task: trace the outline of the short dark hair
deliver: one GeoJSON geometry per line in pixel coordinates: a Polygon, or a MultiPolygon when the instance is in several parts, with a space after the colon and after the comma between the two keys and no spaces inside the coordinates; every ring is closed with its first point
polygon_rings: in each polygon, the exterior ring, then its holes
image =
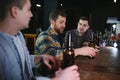
{"type": "Polygon", "coordinates": [[[78,19],[81,20],[87,20],[88,22],[88,18],[84,16],[82,16],[78,19]]]}
{"type": "Polygon", "coordinates": [[[66,16],[65,10],[57,9],[53,11],[52,11],[49,16],[49,20],[52,20],[56,21],[56,19],[57,19],[59,15],[63,17],[67,17],[66,16]]]}
{"type": "Polygon", "coordinates": [[[0,21],[4,20],[4,19],[6,16],[8,11],[11,7],[16,6],[20,9],[22,9],[24,4],[28,1],[26,0],[0,0],[0,21]]]}
{"type": "Polygon", "coordinates": [[[88,21],[88,25],[89,24],[89,20],[86,16],[82,16],[78,19],[80,20],[84,20],[88,21]]]}

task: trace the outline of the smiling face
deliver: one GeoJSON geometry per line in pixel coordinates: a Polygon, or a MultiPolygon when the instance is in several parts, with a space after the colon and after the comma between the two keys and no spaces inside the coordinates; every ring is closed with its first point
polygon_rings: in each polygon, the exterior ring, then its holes
{"type": "Polygon", "coordinates": [[[53,20],[51,21],[54,29],[57,33],[62,34],[64,32],[66,20],[66,17],[60,16],[60,14],[56,20],[53,20]]]}

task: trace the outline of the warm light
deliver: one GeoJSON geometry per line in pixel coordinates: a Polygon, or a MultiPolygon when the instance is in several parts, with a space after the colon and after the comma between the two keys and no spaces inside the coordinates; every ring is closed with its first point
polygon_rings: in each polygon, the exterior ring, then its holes
{"type": "Polygon", "coordinates": [[[69,51],[69,55],[71,55],[73,53],[69,51]]]}
{"type": "Polygon", "coordinates": [[[40,4],[36,4],[37,7],[41,7],[41,5],[40,4]]]}
{"type": "Polygon", "coordinates": [[[60,6],[63,6],[63,4],[60,4],[60,6]]]}
{"type": "Polygon", "coordinates": [[[116,1],[118,0],[114,0],[114,3],[118,2],[116,1]]]}

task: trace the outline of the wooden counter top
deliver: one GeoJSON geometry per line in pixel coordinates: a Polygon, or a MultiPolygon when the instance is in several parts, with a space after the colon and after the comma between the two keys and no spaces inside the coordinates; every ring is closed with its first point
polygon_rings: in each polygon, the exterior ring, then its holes
{"type": "Polygon", "coordinates": [[[75,63],[78,65],[79,69],[78,71],[80,72],[81,80],[120,80],[120,53],[117,48],[111,47],[104,47],[106,48],[101,48],[99,53],[97,53],[96,57],[93,59],[92,59],[88,57],[81,56],[77,56],[75,59],[75,63]]]}

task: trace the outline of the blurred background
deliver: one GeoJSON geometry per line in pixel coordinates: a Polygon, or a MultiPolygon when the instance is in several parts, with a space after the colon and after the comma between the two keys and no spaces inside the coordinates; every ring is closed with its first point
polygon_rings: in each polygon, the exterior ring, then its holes
{"type": "Polygon", "coordinates": [[[88,17],[90,21],[90,25],[92,29],[103,32],[106,30],[104,29],[110,30],[111,27],[114,23],[119,25],[120,21],[120,0],[31,0],[32,5],[31,9],[33,13],[34,16],[32,18],[30,22],[30,28],[23,31],[25,33],[38,33],[40,31],[45,30],[49,27],[49,23],[48,19],[49,13],[53,10],[57,8],[60,8],[65,9],[65,10],[67,14],[67,19],[66,28],[65,30],[73,29],[76,28],[76,25],[80,16],[84,16],[88,17]]]}
{"type": "MultiPolygon", "coordinates": [[[[59,9],[63,9],[65,10],[67,15],[67,19],[65,31],[66,32],[67,30],[74,29],[77,27],[77,23],[79,19],[79,17],[84,16],[88,17],[89,19],[91,29],[93,30],[102,36],[103,39],[107,41],[107,43],[112,42],[110,41],[111,39],[113,43],[114,42],[119,39],[120,39],[120,5],[120,0],[31,0],[31,4],[32,4],[31,10],[33,14],[33,18],[32,16],[29,26],[29,29],[26,29],[22,31],[24,34],[34,34],[36,35],[32,35],[34,37],[34,41],[35,40],[37,34],[41,32],[42,31],[46,30],[49,26],[49,16],[50,12],[57,8],[59,9]],[[119,33],[119,37],[118,35],[119,33]]],[[[31,40],[30,40],[31,42],[29,43],[34,42],[31,40]]],[[[31,44],[27,43],[30,44],[27,46],[31,46],[31,44]]],[[[31,35],[30,36],[31,37],[31,35]]]]}

